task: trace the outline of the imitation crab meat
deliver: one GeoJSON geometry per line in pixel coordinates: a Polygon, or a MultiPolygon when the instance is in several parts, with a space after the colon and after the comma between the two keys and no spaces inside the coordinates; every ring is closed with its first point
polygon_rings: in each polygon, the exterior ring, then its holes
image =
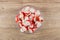
{"type": "Polygon", "coordinates": [[[43,21],[43,19],[40,13],[40,11],[32,7],[28,6],[27,6],[23,8],[22,8],[18,15],[17,15],[15,19],[16,23],[20,24],[19,25],[20,31],[22,32],[29,31],[31,33],[35,32],[35,30],[37,30],[40,26],[41,28],[41,24],[43,21]]]}

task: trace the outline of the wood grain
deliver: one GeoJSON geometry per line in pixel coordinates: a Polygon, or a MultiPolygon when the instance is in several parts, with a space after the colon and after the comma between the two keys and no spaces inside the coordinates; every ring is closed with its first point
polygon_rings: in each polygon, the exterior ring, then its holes
{"type": "Polygon", "coordinates": [[[60,40],[60,0],[44,0],[46,1],[42,0],[0,0],[0,40],[60,40]],[[42,15],[44,19],[44,21],[42,26],[39,30],[38,28],[38,32],[37,30],[36,32],[32,34],[26,33],[21,33],[19,30],[18,26],[15,21],[15,17],[19,12],[19,11],[23,6],[27,6],[25,5],[30,5],[35,7],[39,9],[40,10],[42,15]]]}

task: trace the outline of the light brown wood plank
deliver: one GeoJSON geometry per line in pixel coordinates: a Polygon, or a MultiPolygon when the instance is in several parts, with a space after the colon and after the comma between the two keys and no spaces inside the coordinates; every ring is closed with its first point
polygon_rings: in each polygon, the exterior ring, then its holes
{"type": "Polygon", "coordinates": [[[0,0],[0,40],[60,40],[60,0],[0,0]],[[19,12],[19,11],[23,6],[27,6],[25,5],[31,5],[37,8],[41,11],[42,17],[43,15],[44,21],[42,26],[39,30],[38,28],[38,32],[37,30],[36,32],[32,34],[26,33],[21,33],[19,30],[18,26],[15,21],[15,17],[19,12]],[[37,4],[37,2],[38,2],[38,3],[37,4]]]}
{"type": "Polygon", "coordinates": [[[2,28],[15,27],[16,25],[15,21],[15,17],[19,12],[20,9],[22,5],[21,4],[11,3],[12,4],[8,3],[0,3],[0,27],[2,28]]]}
{"type": "Polygon", "coordinates": [[[21,3],[23,1],[21,0],[0,0],[0,2],[3,2],[1,3],[6,2],[14,2],[21,3]]]}
{"type": "Polygon", "coordinates": [[[60,3],[60,0],[23,0],[23,3],[30,3],[28,2],[33,3],[60,3]]]}

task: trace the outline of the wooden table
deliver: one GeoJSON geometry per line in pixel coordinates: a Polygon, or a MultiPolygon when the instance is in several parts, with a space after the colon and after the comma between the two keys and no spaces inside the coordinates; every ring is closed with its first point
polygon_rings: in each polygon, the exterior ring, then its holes
{"type": "Polygon", "coordinates": [[[0,40],[60,40],[60,0],[0,0],[0,40]],[[15,21],[15,19],[16,13],[17,15],[21,7],[25,6],[26,5],[31,5],[37,7],[39,10],[40,8],[41,13],[44,18],[44,21],[42,26],[39,30],[32,34],[26,33],[21,33],[19,30],[18,26],[15,21]]]}

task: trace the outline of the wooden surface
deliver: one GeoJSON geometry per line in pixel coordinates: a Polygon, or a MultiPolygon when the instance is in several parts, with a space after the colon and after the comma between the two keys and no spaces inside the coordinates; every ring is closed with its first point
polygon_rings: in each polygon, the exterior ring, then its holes
{"type": "Polygon", "coordinates": [[[60,40],[60,0],[0,0],[0,40],[60,40]],[[26,5],[31,5],[36,7],[39,8],[44,18],[44,22],[42,26],[39,30],[32,34],[24,33],[19,32],[19,29],[16,23],[15,24],[15,19],[16,13],[17,15],[21,7],[25,6],[26,5]]]}

